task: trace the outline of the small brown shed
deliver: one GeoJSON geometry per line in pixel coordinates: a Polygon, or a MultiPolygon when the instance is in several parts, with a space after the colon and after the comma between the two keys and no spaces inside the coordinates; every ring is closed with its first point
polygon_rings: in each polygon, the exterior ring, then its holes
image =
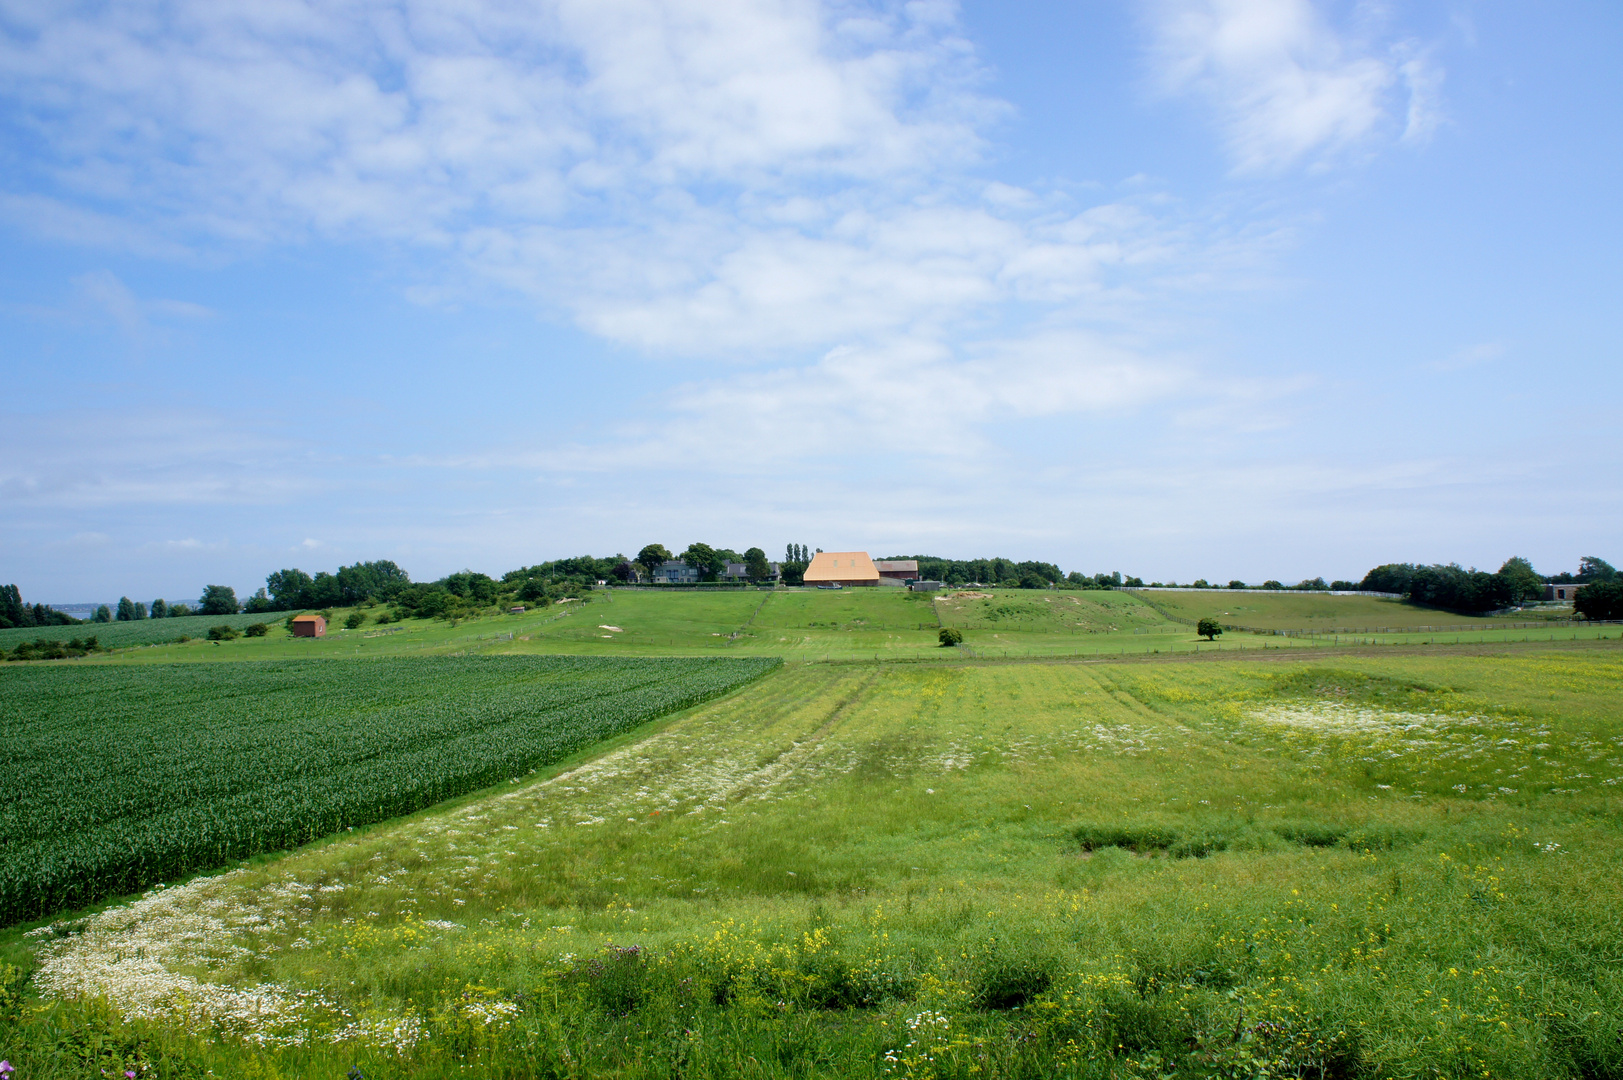
{"type": "Polygon", "coordinates": [[[325,636],[326,626],[326,620],[320,615],[305,614],[297,616],[293,619],[292,628],[294,636],[301,637],[317,638],[325,636]]]}

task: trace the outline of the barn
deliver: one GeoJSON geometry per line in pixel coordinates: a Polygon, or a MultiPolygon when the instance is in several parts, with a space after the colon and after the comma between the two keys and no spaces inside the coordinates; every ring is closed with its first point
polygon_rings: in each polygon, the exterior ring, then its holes
{"type": "Polygon", "coordinates": [[[807,586],[820,586],[839,585],[844,587],[861,586],[874,586],[879,584],[880,574],[873,561],[866,552],[817,552],[805,572],[803,580],[807,586]]]}
{"type": "Polygon", "coordinates": [[[919,577],[918,564],[916,560],[879,560],[874,563],[880,578],[879,584],[901,586],[919,577]]]}
{"type": "Polygon", "coordinates": [[[326,620],[320,615],[310,614],[296,616],[292,621],[292,633],[297,637],[317,638],[324,637],[326,630],[326,620]]]}

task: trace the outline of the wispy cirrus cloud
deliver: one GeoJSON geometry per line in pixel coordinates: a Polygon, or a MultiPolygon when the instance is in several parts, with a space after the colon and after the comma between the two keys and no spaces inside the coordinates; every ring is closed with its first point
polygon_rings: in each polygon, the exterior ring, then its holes
{"type": "Polygon", "coordinates": [[[1147,9],[1157,83],[1166,94],[1193,94],[1207,101],[1218,119],[1236,172],[1269,172],[1304,163],[1320,164],[1395,133],[1408,140],[1426,139],[1439,121],[1441,72],[1412,40],[1386,40],[1379,32],[1380,11],[1360,4],[1350,26],[1337,26],[1310,0],[1152,0],[1147,9]]]}

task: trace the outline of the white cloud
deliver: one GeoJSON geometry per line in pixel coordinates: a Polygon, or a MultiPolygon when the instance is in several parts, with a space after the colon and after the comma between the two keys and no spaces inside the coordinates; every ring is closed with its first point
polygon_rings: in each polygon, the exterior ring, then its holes
{"type": "MultiPolygon", "coordinates": [[[[1366,33],[1336,28],[1310,0],[1151,0],[1149,10],[1158,80],[1166,93],[1193,93],[1209,101],[1219,119],[1236,172],[1269,172],[1308,161],[1315,163],[1367,144],[1392,128],[1397,85],[1406,86],[1409,100],[1402,130],[1405,139],[1423,140],[1436,125],[1441,74],[1410,41],[1382,43],[1366,33]]],[[[1379,12],[1363,5],[1357,12],[1360,23],[1379,24],[1379,12]]]]}
{"type": "Polygon", "coordinates": [[[1134,298],[1133,278],[1165,272],[1182,230],[1131,202],[1091,208],[970,177],[987,126],[1007,109],[980,91],[981,71],[949,4],[850,0],[554,0],[529,8],[497,0],[357,0],[232,6],[188,0],[17,10],[0,38],[0,97],[49,150],[11,183],[41,190],[11,195],[14,216],[43,201],[55,235],[100,236],[122,246],[156,235],[204,249],[321,238],[409,241],[443,259],[440,276],[411,290],[425,302],[453,301],[499,283],[603,336],[658,355],[760,356],[849,345],[987,320],[1009,302],[1066,306],[1072,317],[1134,298]],[[98,234],[94,223],[112,213],[125,227],[98,234]]]}

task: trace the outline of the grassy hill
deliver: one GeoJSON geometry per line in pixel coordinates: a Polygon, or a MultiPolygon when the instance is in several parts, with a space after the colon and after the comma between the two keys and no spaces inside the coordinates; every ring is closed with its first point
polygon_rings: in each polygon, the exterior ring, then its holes
{"type": "Polygon", "coordinates": [[[359,630],[342,629],[350,609],[337,610],[324,640],[293,639],[276,618],[267,637],[218,643],[201,640],[209,624],[254,621],[265,617],[199,618],[115,624],[105,643],[119,647],[115,654],[53,662],[82,664],[433,655],[773,656],[803,660],[878,660],[939,661],[953,657],[1092,657],[1335,646],[1351,643],[1416,644],[1452,641],[1457,634],[1426,631],[1432,620],[1469,627],[1464,639],[1478,642],[1617,637],[1616,627],[1545,628],[1548,623],[1462,618],[1371,598],[1292,594],[998,590],[955,590],[933,595],[877,588],[838,590],[596,590],[585,601],[559,604],[517,615],[493,612],[457,623],[419,619],[381,626],[374,621],[382,609],[360,609],[368,621],[359,630]],[[1264,634],[1228,633],[1216,644],[1202,642],[1194,632],[1194,622],[1211,613],[1227,624],[1262,627],[1264,634]],[[939,649],[939,627],[957,627],[966,635],[963,650],[939,649]],[[1275,630],[1316,632],[1321,637],[1275,636],[1275,630]],[[195,640],[175,644],[176,632],[189,632],[195,640]]]}

